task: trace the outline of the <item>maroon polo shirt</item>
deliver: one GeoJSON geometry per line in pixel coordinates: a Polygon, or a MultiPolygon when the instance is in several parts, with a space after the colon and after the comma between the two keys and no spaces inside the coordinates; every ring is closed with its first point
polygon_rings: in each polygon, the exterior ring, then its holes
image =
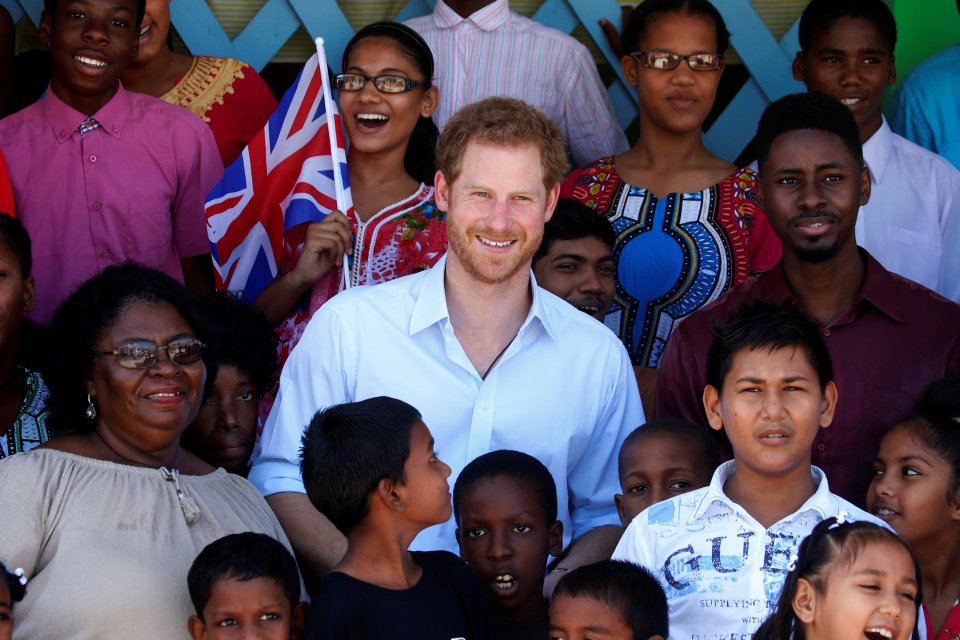
{"type": "MultiPolygon", "coordinates": [[[[819,431],[813,446],[812,461],[827,473],[831,491],[862,507],[872,472],[872,463],[883,435],[897,420],[910,413],[917,397],[928,383],[946,375],[960,373],[960,306],[913,282],[887,271],[861,248],[867,269],[859,300],[851,310],[821,330],[831,355],[840,397],[832,425],[819,431]]],[[[702,402],[707,351],[712,342],[712,326],[725,322],[745,301],[757,300],[798,306],[788,287],[781,262],[770,271],[734,287],[721,298],[685,319],[671,337],[661,357],[654,418],[677,418],[708,426],[702,402]]]]}

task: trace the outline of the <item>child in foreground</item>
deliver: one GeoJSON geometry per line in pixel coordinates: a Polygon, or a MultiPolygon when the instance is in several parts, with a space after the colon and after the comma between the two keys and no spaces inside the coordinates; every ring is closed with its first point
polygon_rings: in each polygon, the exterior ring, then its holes
{"type": "Polygon", "coordinates": [[[925,637],[931,640],[950,640],[960,635],[960,605],[956,602],[960,589],[960,376],[938,380],[927,387],[915,413],[893,427],[882,440],[874,466],[874,475],[866,499],[868,510],[891,526],[908,544],[920,563],[923,578],[925,637]]]}
{"type": "Polygon", "coordinates": [[[709,485],[711,477],[721,462],[720,448],[703,427],[683,420],[660,419],[651,421],[637,428],[627,436],[621,446],[618,458],[618,475],[623,493],[613,496],[622,525],[626,528],[636,515],[653,504],[709,485]]]}
{"type": "Polygon", "coordinates": [[[534,457],[517,451],[499,450],[479,456],[465,467],[456,481],[453,494],[454,511],[461,554],[473,572],[486,586],[500,640],[542,640],[547,636],[548,618],[548,601],[542,596],[548,556],[559,556],[562,546],[562,524],[557,518],[557,496],[555,483],[548,469],[534,457]]]}
{"type": "Polygon", "coordinates": [[[309,605],[300,601],[301,592],[300,579],[295,559],[280,542],[264,534],[246,532],[223,537],[207,545],[195,559],[188,573],[188,589],[197,614],[188,618],[188,629],[193,640],[212,640],[243,637],[254,637],[264,640],[299,640],[309,605]]]}
{"type": "Polygon", "coordinates": [[[708,487],[668,499],[640,513],[627,528],[612,557],[646,566],[658,577],[670,603],[672,640],[702,639],[705,629],[721,630],[727,637],[752,634],[774,608],[790,559],[804,537],[823,519],[845,511],[860,519],[880,522],[831,492],[823,471],[811,465],[811,446],[819,429],[830,426],[837,400],[830,357],[818,327],[794,308],[760,302],[744,305],[728,322],[715,328],[706,363],[706,387],[702,398],[711,427],[727,431],[735,459],[719,466],[708,487]]]}
{"type": "Polygon", "coordinates": [[[0,563],[0,640],[11,640],[14,626],[13,609],[14,603],[22,600],[26,592],[26,579],[21,569],[11,573],[1,561],[0,563]]]}
{"type": "Polygon", "coordinates": [[[333,406],[316,414],[303,435],[301,471],[309,500],[347,537],[347,553],[316,589],[305,636],[309,639],[403,639],[418,640],[483,639],[493,637],[483,589],[464,562],[449,552],[409,552],[409,545],[421,530],[447,521],[451,514],[449,484],[450,468],[437,457],[432,436],[417,410],[398,399],[381,397],[333,406]]]}
{"type": "Polygon", "coordinates": [[[631,563],[619,561],[605,561],[575,569],[559,581],[550,603],[550,624],[549,639],[554,640],[583,640],[601,638],[605,640],[666,640],[669,630],[667,602],[662,588],[648,571],[631,563]]]}
{"type": "Polygon", "coordinates": [[[921,599],[920,586],[920,567],[903,540],[885,528],[866,522],[848,522],[842,513],[839,518],[829,518],[818,524],[801,545],[798,554],[791,559],[791,565],[774,613],[764,622],[753,637],[757,640],[897,640],[917,639],[916,622],[921,599]]]}

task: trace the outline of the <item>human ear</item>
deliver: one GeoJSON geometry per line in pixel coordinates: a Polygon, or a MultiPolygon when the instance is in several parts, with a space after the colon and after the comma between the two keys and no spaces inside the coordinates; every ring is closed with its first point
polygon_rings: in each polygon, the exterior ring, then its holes
{"type": "Polygon", "coordinates": [[[206,640],[207,635],[204,623],[197,615],[191,615],[188,619],[187,623],[188,631],[192,640],[206,640]]]}
{"type": "Polygon", "coordinates": [[[435,200],[438,208],[442,211],[449,211],[449,185],[443,172],[438,170],[435,175],[434,186],[435,184],[435,200]]]}
{"type": "Polygon", "coordinates": [[[712,385],[707,385],[704,390],[702,398],[708,421],[712,429],[719,431],[723,428],[723,420],[721,412],[719,390],[712,385]]]}
{"type": "Polygon", "coordinates": [[[871,183],[869,169],[865,166],[861,171],[860,200],[860,205],[863,206],[869,202],[871,194],[871,183]]]}
{"type": "Polygon", "coordinates": [[[617,512],[623,528],[626,528],[629,524],[628,520],[627,522],[623,501],[623,494],[615,494],[614,499],[617,512]]]}
{"type": "Polygon", "coordinates": [[[830,381],[824,388],[821,406],[820,427],[825,428],[829,427],[832,423],[838,399],[838,390],[834,382],[830,381]]]}
{"type": "Polygon", "coordinates": [[[794,79],[805,83],[805,58],[802,51],[798,51],[792,63],[791,67],[794,79]]]}
{"type": "Polygon", "coordinates": [[[624,55],[621,59],[621,69],[625,80],[630,86],[637,87],[638,85],[638,72],[640,64],[640,61],[629,55],[624,55]]]}
{"type": "Polygon", "coordinates": [[[798,578],[795,594],[791,604],[796,617],[805,624],[811,624],[815,617],[817,601],[817,592],[813,585],[807,580],[803,578],[798,578]]]}
{"type": "Polygon", "coordinates": [[[553,214],[559,199],[560,189],[560,184],[557,184],[547,191],[546,198],[546,204],[544,222],[546,222],[550,220],[553,214]]]}
{"type": "Polygon", "coordinates": [[[52,22],[52,17],[45,9],[41,14],[40,24],[38,30],[38,40],[48,48],[51,46],[52,36],[51,38],[52,22]]]}
{"type": "Polygon", "coordinates": [[[891,54],[890,57],[890,71],[888,79],[888,85],[895,85],[897,76],[896,72],[895,56],[891,54]]]}
{"type": "Polygon", "coordinates": [[[434,112],[437,108],[439,101],[439,92],[437,87],[433,86],[425,91],[424,98],[421,105],[420,113],[421,117],[431,117],[434,112]]]}
{"type": "Polygon", "coordinates": [[[32,309],[35,303],[35,283],[34,278],[31,276],[24,281],[23,288],[23,296],[22,300],[23,304],[24,314],[32,309]]]}
{"type": "Polygon", "coordinates": [[[388,478],[380,479],[371,499],[375,498],[388,508],[397,511],[402,511],[405,505],[402,497],[401,486],[396,484],[388,478]]]}
{"type": "Polygon", "coordinates": [[[290,636],[291,640],[299,640],[305,625],[310,605],[305,602],[300,602],[293,608],[291,616],[291,631],[290,636]]]}
{"type": "Polygon", "coordinates": [[[563,523],[557,519],[550,527],[549,545],[548,550],[551,556],[555,557],[559,557],[563,550],[562,542],[563,540],[563,523]]]}

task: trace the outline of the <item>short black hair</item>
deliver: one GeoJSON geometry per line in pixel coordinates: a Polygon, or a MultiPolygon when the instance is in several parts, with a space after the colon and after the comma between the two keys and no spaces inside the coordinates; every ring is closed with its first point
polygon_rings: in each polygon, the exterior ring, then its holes
{"type": "Polygon", "coordinates": [[[629,21],[624,27],[621,38],[622,47],[625,54],[636,51],[640,41],[646,33],[653,18],[660,13],[674,12],[692,16],[696,15],[703,16],[714,24],[716,32],[717,46],[717,53],[723,55],[729,45],[730,34],[720,12],[708,0],[647,0],[638,5],[634,10],[629,21]]]}
{"type": "Polygon", "coordinates": [[[207,368],[206,397],[212,388],[220,365],[232,366],[251,375],[258,395],[262,396],[275,383],[278,367],[277,336],[269,322],[257,308],[245,302],[233,292],[195,293],[195,302],[206,326],[206,332],[209,337],[202,357],[207,368]]]}
{"type": "MultiPolygon", "coordinates": [[[[146,0],[136,0],[136,27],[139,28],[142,22],[145,12],[146,0]]],[[[52,21],[55,14],[57,6],[61,0],[44,0],[43,4],[45,12],[49,15],[52,21]]]]}
{"type": "Polygon", "coordinates": [[[713,327],[714,340],[708,351],[706,366],[706,382],[720,391],[723,387],[724,378],[732,367],[735,356],[745,350],[766,349],[770,351],[783,348],[794,347],[801,349],[806,355],[818,376],[821,390],[834,379],[832,363],[828,349],[818,326],[793,307],[760,301],[745,303],[726,323],[713,327]]]}
{"type": "Polygon", "coordinates": [[[766,108],[759,121],[756,137],[756,144],[758,160],[758,171],[762,176],[773,142],[781,135],[798,130],[819,130],[834,134],[841,139],[860,169],[864,168],[864,160],[858,125],[850,109],[833,98],[816,92],[787,95],[772,103],[766,108]]]}
{"type": "Polygon", "coordinates": [[[624,465],[624,457],[627,450],[644,439],[660,435],[673,437],[684,440],[690,444],[690,453],[697,465],[706,471],[711,476],[723,460],[717,443],[705,427],[684,420],[668,419],[656,419],[636,428],[626,437],[621,445],[618,456],[618,477],[623,478],[625,472],[624,465]]]}
{"type": "Polygon", "coordinates": [[[0,240],[5,248],[12,252],[18,259],[22,277],[25,281],[31,275],[32,267],[32,257],[31,242],[28,232],[20,221],[11,215],[4,213],[0,213],[0,240]]]}
{"type": "Polygon", "coordinates": [[[560,198],[552,217],[545,225],[541,243],[532,260],[532,267],[543,257],[549,253],[554,242],[558,240],[574,240],[586,237],[594,237],[601,241],[611,250],[616,242],[616,233],[611,223],[606,217],[580,202],[569,198],[560,198]]]}
{"type": "Polygon", "coordinates": [[[123,314],[131,305],[139,303],[171,305],[188,324],[200,340],[206,342],[204,326],[194,307],[193,298],[183,285],[164,273],[129,262],[121,265],[108,267],[79,286],[57,309],[52,319],[44,346],[46,366],[42,374],[50,392],[48,424],[58,433],[88,432],[94,429],[94,420],[85,417],[85,409],[88,405],[84,379],[94,360],[94,344],[99,336],[123,314]]]}
{"type": "Polygon", "coordinates": [[[460,521],[460,507],[465,492],[480,480],[498,477],[503,477],[531,490],[535,495],[538,504],[546,515],[548,525],[557,520],[558,506],[556,483],[546,466],[533,456],[515,450],[497,450],[479,456],[464,467],[455,483],[453,493],[453,511],[458,526],[460,521]]]}
{"type": "Polygon", "coordinates": [[[198,617],[203,618],[203,611],[208,601],[214,584],[221,580],[231,579],[243,582],[259,578],[275,579],[289,602],[291,611],[300,601],[300,578],[296,561],[288,549],[276,539],[262,533],[244,532],[225,536],[210,543],[195,558],[188,572],[187,580],[189,593],[198,617]]]}
{"type": "Polygon", "coordinates": [[[563,595],[573,598],[581,597],[590,598],[604,603],[620,614],[623,621],[632,631],[634,640],[646,640],[656,634],[666,639],[669,635],[668,605],[664,590],[657,580],[647,569],[627,561],[609,560],[577,568],[566,575],[557,583],[553,598],[563,595]]]}
{"type": "Polygon", "coordinates": [[[382,396],[357,402],[335,405],[317,412],[304,432],[301,451],[301,471],[307,494],[312,504],[322,513],[345,535],[368,515],[370,498],[381,480],[388,479],[397,484],[405,482],[404,467],[410,452],[409,445],[412,428],[422,415],[412,406],[398,399],[382,396]]]}
{"type": "Polygon", "coordinates": [[[813,42],[822,32],[830,28],[838,19],[846,17],[863,19],[870,23],[881,35],[886,45],[889,55],[893,56],[897,39],[897,29],[894,15],[883,0],[811,0],[801,15],[799,27],[799,43],[804,56],[808,53],[813,42]]]}

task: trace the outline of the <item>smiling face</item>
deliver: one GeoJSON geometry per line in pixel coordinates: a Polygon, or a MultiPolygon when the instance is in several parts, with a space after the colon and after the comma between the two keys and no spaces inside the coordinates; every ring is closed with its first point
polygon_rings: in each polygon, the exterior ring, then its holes
{"type": "Polygon", "coordinates": [[[566,594],[559,594],[552,598],[549,609],[549,639],[554,640],[634,640],[634,634],[620,613],[604,602],[587,596],[572,597],[566,594]]]}
{"type": "MultiPolygon", "coordinates": [[[[389,153],[398,153],[403,156],[410,136],[420,117],[429,117],[436,108],[438,100],[437,88],[432,87],[428,89],[416,88],[404,93],[390,94],[381,92],[369,80],[360,91],[340,91],[339,103],[343,120],[350,142],[350,152],[378,155],[389,153]]],[[[423,76],[395,42],[385,37],[369,37],[358,42],[350,52],[344,72],[360,74],[371,78],[382,75],[400,76],[419,81],[432,80],[423,76]]]]}
{"type": "MultiPolygon", "coordinates": [[[[99,355],[94,359],[87,383],[88,390],[96,397],[98,414],[96,430],[109,430],[114,437],[141,451],[155,451],[176,441],[198,412],[206,373],[202,360],[188,364],[178,365],[170,362],[166,349],[157,353],[157,361],[149,368],[134,369],[122,367],[114,355],[99,355]]],[[[195,337],[192,329],[174,307],[166,303],[133,302],[119,313],[118,318],[104,329],[94,342],[94,350],[100,352],[116,350],[121,344],[133,341],[147,341],[162,347],[174,339],[195,337]]]]}
{"type": "Polygon", "coordinates": [[[856,251],[855,226],[860,206],[870,199],[870,182],[867,170],[860,167],[839,136],[822,130],[800,129],[781,134],[772,142],[769,154],[761,170],[757,192],[759,203],[784,247],[784,251],[801,262],[814,263],[830,260],[841,251],[856,251]]]}
{"type": "Polygon", "coordinates": [[[656,434],[637,440],[622,453],[622,467],[625,474],[619,479],[623,493],[614,497],[622,525],[627,526],[637,514],[652,505],[678,495],[706,486],[710,483],[711,475],[698,458],[696,447],[688,440],[663,434],[656,434]]]}
{"type": "Polygon", "coordinates": [[[817,373],[802,348],[786,347],[772,350],[762,347],[757,349],[744,349],[734,354],[732,366],[724,378],[722,392],[709,384],[704,391],[704,403],[711,428],[725,430],[731,443],[737,463],[737,474],[746,473],[764,478],[783,477],[793,474],[808,479],[812,445],[819,429],[831,424],[838,394],[832,381],[822,391],[817,373]]]}
{"type": "Polygon", "coordinates": [[[51,89],[65,103],[86,115],[92,115],[114,95],[119,85],[119,77],[137,54],[136,0],[59,0],[54,16],[42,13],[40,28],[40,41],[50,45],[52,61],[51,89]]]}
{"type": "Polygon", "coordinates": [[[470,141],[464,151],[459,178],[449,183],[442,172],[436,174],[436,198],[439,209],[447,211],[446,227],[449,245],[448,270],[451,266],[464,272],[473,280],[488,285],[501,283],[516,277],[525,279],[533,256],[542,241],[544,223],[552,214],[559,195],[559,184],[548,191],[543,182],[540,153],[534,146],[500,147],[470,141]]]}
{"type": "Polygon", "coordinates": [[[170,27],[170,0],[146,0],[146,6],[144,16],[138,34],[138,44],[139,50],[135,58],[136,64],[143,65],[154,59],[162,49],[167,47],[166,42],[170,27]]]}
{"type": "Polygon", "coordinates": [[[480,580],[486,585],[494,607],[513,621],[530,621],[545,613],[546,603],[543,597],[543,585],[548,555],[559,555],[562,544],[562,525],[559,521],[549,522],[534,489],[508,477],[496,476],[491,478],[482,478],[466,488],[460,501],[460,523],[457,535],[462,556],[480,580]]]}
{"type": "Polygon", "coordinates": [[[893,429],[884,436],[873,466],[874,476],[867,493],[866,503],[869,511],[886,522],[909,543],[916,553],[933,548],[943,549],[955,537],[960,519],[960,507],[957,503],[957,496],[951,496],[953,473],[950,464],[918,438],[908,424],[893,429]]]}
{"type": "Polygon", "coordinates": [[[825,578],[826,586],[821,594],[805,579],[799,578],[797,592],[793,602],[794,610],[802,623],[807,640],[906,640],[910,638],[916,621],[916,598],[919,590],[913,560],[902,546],[894,542],[866,544],[853,563],[841,562],[834,566],[825,578]]]}
{"type": "Polygon", "coordinates": [[[570,240],[555,240],[551,246],[549,252],[538,260],[534,269],[537,284],[595,318],[602,321],[609,308],[615,294],[615,264],[609,248],[604,242],[592,235],[570,240]]]}
{"type": "Polygon", "coordinates": [[[446,522],[450,517],[452,510],[448,479],[452,469],[437,457],[434,440],[427,427],[422,421],[418,421],[411,427],[409,455],[404,466],[404,480],[396,488],[404,505],[404,514],[407,520],[425,526],[429,526],[446,522]]]}
{"type": "Polygon", "coordinates": [[[288,640],[297,637],[305,619],[305,604],[300,603],[294,608],[285,595],[279,582],[272,578],[259,577],[248,580],[225,578],[215,581],[211,587],[209,597],[203,611],[203,620],[192,615],[188,624],[193,640],[227,640],[253,638],[260,640],[288,640]]]}
{"type": "Polygon", "coordinates": [[[249,372],[230,365],[221,364],[217,368],[217,374],[209,396],[205,399],[196,418],[184,435],[184,445],[212,465],[222,467],[233,473],[246,476],[248,469],[248,463],[255,443],[258,420],[258,403],[259,399],[253,377],[249,372]]]}
{"type": "Polygon", "coordinates": [[[862,141],[867,139],[880,128],[882,121],[882,105],[886,87],[893,84],[896,78],[893,54],[888,49],[882,33],[865,18],[841,17],[812,41],[806,54],[798,53],[793,65],[794,78],[805,83],[809,91],[823,93],[840,101],[851,109],[859,127],[862,141]]]}
{"type": "MultiPolygon", "coordinates": [[[[652,127],[673,133],[699,132],[713,106],[723,67],[712,71],[693,71],[684,60],[674,70],[662,70],[646,67],[633,57],[626,54],[620,62],[626,81],[636,89],[640,104],[641,131],[648,130],[652,127]]],[[[699,53],[717,53],[717,38],[716,27],[707,17],[676,12],[662,12],[653,17],[637,46],[637,51],[652,52],[666,52],[684,55],[699,53]]]]}

